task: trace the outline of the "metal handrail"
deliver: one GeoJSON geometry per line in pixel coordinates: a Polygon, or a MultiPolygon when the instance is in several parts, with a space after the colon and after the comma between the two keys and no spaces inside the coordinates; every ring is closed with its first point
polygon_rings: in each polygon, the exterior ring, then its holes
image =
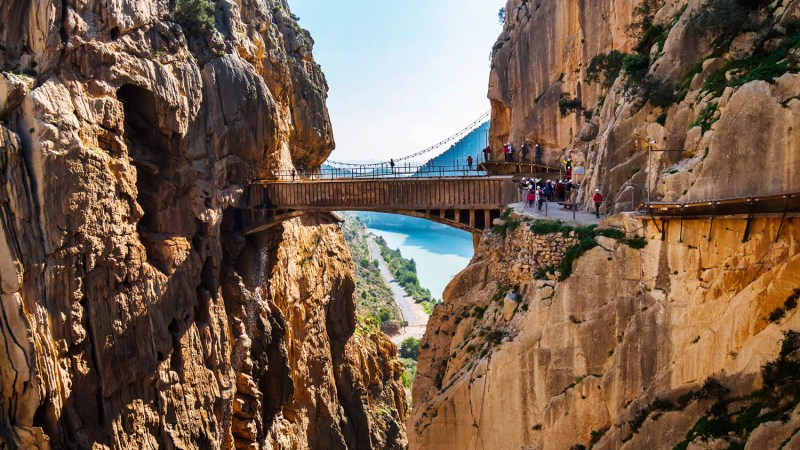
{"type": "Polygon", "coordinates": [[[335,167],[325,167],[313,171],[283,170],[272,172],[273,180],[278,181],[302,180],[381,179],[406,178],[410,179],[417,178],[475,177],[488,177],[490,173],[479,169],[476,165],[470,166],[463,164],[455,163],[451,165],[432,166],[425,164],[416,165],[406,164],[397,164],[393,167],[389,164],[377,166],[364,166],[347,168],[335,167]]]}

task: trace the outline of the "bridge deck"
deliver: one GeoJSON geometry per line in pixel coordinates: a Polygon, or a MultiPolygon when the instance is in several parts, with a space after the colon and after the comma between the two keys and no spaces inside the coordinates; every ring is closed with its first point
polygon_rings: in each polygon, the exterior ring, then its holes
{"type": "Polygon", "coordinates": [[[344,179],[285,182],[260,182],[250,186],[248,206],[253,207],[333,211],[340,210],[405,210],[455,208],[502,208],[513,199],[516,191],[509,177],[450,177],[448,178],[409,178],[387,179],[344,179]]]}
{"type": "Polygon", "coordinates": [[[491,226],[491,220],[499,216],[509,203],[516,201],[517,189],[510,177],[447,177],[440,178],[342,179],[322,179],[316,180],[259,182],[251,185],[245,209],[251,210],[247,228],[249,233],[260,231],[284,220],[308,213],[342,211],[373,211],[393,213],[425,218],[476,233],[491,226]]]}

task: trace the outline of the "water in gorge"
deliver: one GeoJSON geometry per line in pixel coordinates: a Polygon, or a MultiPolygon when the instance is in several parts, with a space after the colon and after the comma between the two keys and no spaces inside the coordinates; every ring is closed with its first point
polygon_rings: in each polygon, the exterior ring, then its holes
{"type": "Polygon", "coordinates": [[[391,249],[400,249],[403,256],[416,262],[418,277],[422,286],[430,290],[433,297],[441,299],[445,288],[455,275],[466,267],[474,253],[472,237],[470,233],[423,219],[382,213],[361,212],[357,215],[366,223],[369,231],[383,238],[391,249]]]}

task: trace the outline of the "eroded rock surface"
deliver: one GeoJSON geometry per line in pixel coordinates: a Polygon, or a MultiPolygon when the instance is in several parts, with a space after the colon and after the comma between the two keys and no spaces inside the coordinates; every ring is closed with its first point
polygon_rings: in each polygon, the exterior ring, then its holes
{"type": "Polygon", "coordinates": [[[334,147],[325,101],[328,86],[311,55],[313,40],[296,22],[284,1],[213,2],[212,28],[204,29],[176,14],[176,1],[63,2],[10,0],[2,6],[0,102],[0,184],[0,300],[0,448],[403,448],[406,407],[394,345],[378,336],[354,336],[352,263],[338,227],[328,215],[300,218],[248,239],[237,225],[237,209],[250,182],[261,175],[296,166],[316,167],[334,147]]]}
{"type": "Polygon", "coordinates": [[[536,0],[508,0],[503,31],[494,47],[488,95],[492,103],[491,144],[498,158],[503,143],[540,143],[544,149],[544,162],[557,167],[571,151],[576,164],[585,166],[586,176],[577,200],[589,209],[594,188],[600,188],[615,212],[628,210],[648,197],[673,201],[774,194],[800,191],[800,150],[795,136],[800,122],[800,81],[796,27],[800,9],[799,0],[776,0],[750,12],[746,26],[726,37],[710,31],[711,25],[731,19],[720,13],[705,23],[695,17],[706,1],[696,0],[601,0],[589,2],[551,2],[536,0]],[[632,95],[627,71],[617,69],[604,87],[604,78],[589,80],[586,73],[594,57],[615,51],[645,59],[645,73],[657,88],[640,99],[632,95]],[[763,177],[748,176],[753,168],[766,170],[763,177]],[[652,21],[652,26],[636,27],[646,19],[652,21]],[[649,140],[654,150],[670,150],[648,154],[649,140]],[[648,12],[641,11],[641,5],[652,5],[648,12]]]}
{"type": "MultiPolygon", "coordinates": [[[[709,221],[685,222],[681,237],[678,223],[670,223],[666,241],[651,220],[641,231],[649,240],[641,251],[615,239],[597,237],[598,245],[578,258],[571,276],[564,281],[534,278],[535,268],[514,270],[517,253],[510,250],[532,240],[526,223],[505,238],[487,234],[470,265],[446,287],[443,306],[436,307],[421,347],[418,373],[413,390],[414,411],[408,427],[412,448],[438,450],[472,448],[511,449],[568,449],[578,445],[606,449],[672,448],[686,439],[698,420],[720,414],[713,407],[723,395],[730,411],[738,411],[751,393],[762,387],[762,366],[778,358],[784,331],[800,329],[796,305],[779,318],[772,315],[800,290],[800,230],[794,220],[785,226],[776,242],[780,219],[756,220],[751,240],[742,244],[744,220],[715,220],[712,241],[708,241],[709,221]]],[[[799,440],[795,404],[788,400],[780,404],[789,411],[757,424],[751,434],[737,441],[749,448],[792,448],[773,445],[799,440]]],[[[688,448],[727,448],[737,437],[722,433],[715,447],[699,438],[688,448]]],[[[613,224],[632,233],[642,227],[642,221],[622,219],[613,224]]],[[[756,415],[770,412],[757,407],[756,415]]]]}

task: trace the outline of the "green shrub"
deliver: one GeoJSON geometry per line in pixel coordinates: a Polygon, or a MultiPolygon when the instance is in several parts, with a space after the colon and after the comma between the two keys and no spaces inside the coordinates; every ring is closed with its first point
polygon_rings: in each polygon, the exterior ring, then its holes
{"type": "Polygon", "coordinates": [[[646,247],[648,241],[644,237],[640,236],[634,236],[636,237],[622,239],[623,243],[634,249],[642,249],[646,247]]]}
{"type": "Polygon", "coordinates": [[[611,87],[616,79],[619,75],[622,69],[622,64],[626,54],[616,50],[606,54],[599,54],[592,58],[586,70],[586,80],[589,85],[593,83],[602,81],[602,86],[607,89],[611,87]]]}
{"type": "Polygon", "coordinates": [[[558,103],[560,112],[562,117],[566,116],[570,113],[579,111],[583,108],[582,103],[580,99],[574,99],[570,94],[566,93],[562,93],[558,103]]]}
{"type": "Polygon", "coordinates": [[[420,344],[421,344],[421,340],[413,337],[409,337],[402,341],[399,351],[401,358],[408,358],[414,360],[418,360],[420,344]]]}
{"type": "Polygon", "coordinates": [[[212,29],[215,25],[215,3],[211,0],[177,0],[175,20],[191,32],[197,33],[206,32],[212,29]]]}
{"type": "Polygon", "coordinates": [[[610,426],[607,426],[603,428],[598,430],[593,430],[590,434],[590,444],[593,445],[600,441],[601,438],[610,430],[610,426]]]}
{"type": "Polygon", "coordinates": [[[492,227],[492,232],[497,235],[505,237],[509,231],[512,232],[516,230],[520,225],[520,221],[511,218],[510,216],[511,210],[509,209],[502,214],[500,218],[502,222],[500,225],[496,225],[492,227]]]}
{"type": "Polygon", "coordinates": [[[713,117],[717,109],[718,103],[712,102],[705,106],[692,126],[700,126],[703,133],[709,130],[714,122],[713,117]]]}
{"type": "Polygon", "coordinates": [[[709,76],[702,89],[719,97],[726,87],[737,87],[755,80],[761,80],[773,83],[775,79],[786,73],[796,73],[800,70],[797,63],[791,53],[793,49],[800,48],[800,21],[786,26],[787,33],[782,37],[780,45],[769,51],[765,48],[763,43],[757,46],[752,55],[744,59],[731,61],[709,76]],[[733,75],[730,80],[728,76],[729,71],[733,75]]]}
{"type": "Polygon", "coordinates": [[[700,32],[710,36],[716,36],[718,40],[723,40],[753,29],[752,11],[765,5],[765,1],[759,0],[709,0],[695,11],[689,19],[688,28],[696,32],[700,32]]]}
{"type": "Polygon", "coordinates": [[[644,0],[633,10],[633,21],[628,27],[628,34],[633,37],[637,37],[646,35],[648,30],[654,26],[655,15],[662,6],[665,0],[644,0]]]}
{"type": "Polygon", "coordinates": [[[537,235],[544,235],[556,233],[560,233],[565,235],[574,230],[574,228],[559,220],[555,221],[545,220],[535,220],[531,226],[530,231],[537,235]]]}
{"type": "Polygon", "coordinates": [[[405,388],[410,389],[416,376],[418,363],[417,361],[409,358],[402,358],[401,361],[404,367],[404,371],[402,375],[402,381],[405,388]]]}

